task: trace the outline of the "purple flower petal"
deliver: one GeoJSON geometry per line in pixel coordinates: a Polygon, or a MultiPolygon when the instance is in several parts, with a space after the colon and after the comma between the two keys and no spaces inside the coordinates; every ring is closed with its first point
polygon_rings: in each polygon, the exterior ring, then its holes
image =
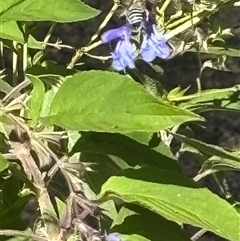
{"type": "Polygon", "coordinates": [[[121,241],[121,238],[119,234],[117,233],[111,233],[107,235],[106,240],[109,241],[121,241]]]}
{"type": "Polygon", "coordinates": [[[149,46],[148,41],[150,40],[146,37],[148,36],[146,36],[143,41],[141,48],[141,52],[142,58],[145,62],[152,62],[156,57],[155,49],[153,49],[149,46]]]}
{"type": "Polygon", "coordinates": [[[165,59],[169,57],[170,55],[170,47],[166,44],[167,40],[164,36],[162,32],[158,30],[157,29],[155,25],[152,26],[153,31],[149,36],[149,34],[144,36],[144,38],[143,42],[141,46],[141,54],[144,61],[149,62],[153,61],[156,57],[161,57],[159,58],[165,59]]]}
{"type": "Polygon", "coordinates": [[[121,71],[125,69],[126,67],[122,62],[120,57],[118,56],[114,57],[113,56],[113,60],[112,64],[113,68],[117,70],[117,71],[121,71]]]}
{"type": "Polygon", "coordinates": [[[156,55],[156,57],[158,57],[164,59],[168,58],[170,54],[170,50],[169,46],[165,43],[161,43],[160,41],[160,43],[154,42],[152,38],[150,38],[149,41],[149,45],[151,49],[155,51],[156,55]]]}
{"type": "Polygon", "coordinates": [[[125,40],[121,40],[117,43],[115,51],[112,54],[113,62],[112,64],[115,69],[119,71],[122,70],[123,70],[127,67],[131,68],[135,68],[134,61],[134,48],[131,43],[131,42],[125,40]]]}
{"type": "Polygon", "coordinates": [[[156,26],[157,25],[153,25],[153,35],[154,37],[152,38],[157,39],[155,40],[159,42],[166,43],[167,41],[167,40],[162,32],[163,31],[158,30],[156,26]]]}
{"type": "Polygon", "coordinates": [[[122,57],[124,60],[126,64],[129,68],[135,68],[134,61],[134,49],[132,44],[128,41],[123,41],[123,44],[121,45],[121,49],[120,51],[122,55],[122,57]]]}
{"type": "Polygon", "coordinates": [[[170,48],[166,43],[161,45],[158,47],[158,50],[160,51],[156,52],[157,56],[158,57],[163,59],[167,59],[170,55],[171,53],[170,48]]]}
{"type": "Polygon", "coordinates": [[[118,28],[113,29],[109,30],[102,34],[101,39],[104,43],[106,43],[118,38],[121,38],[130,39],[130,37],[132,30],[131,26],[129,24],[125,24],[125,25],[118,28]]]}
{"type": "Polygon", "coordinates": [[[155,51],[153,49],[149,48],[148,48],[144,50],[141,55],[142,55],[142,59],[146,62],[151,62],[157,57],[155,51]]]}

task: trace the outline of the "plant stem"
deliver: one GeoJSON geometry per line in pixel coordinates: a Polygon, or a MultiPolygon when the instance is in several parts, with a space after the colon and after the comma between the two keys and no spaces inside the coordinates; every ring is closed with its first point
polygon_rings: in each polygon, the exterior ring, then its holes
{"type": "Polygon", "coordinates": [[[75,64],[82,55],[86,52],[88,52],[93,49],[102,44],[102,43],[101,39],[100,41],[96,42],[89,46],[81,48],[82,49],[79,49],[73,57],[70,63],[67,67],[68,69],[72,69],[73,68],[75,64]]]}
{"type": "Polygon", "coordinates": [[[103,22],[101,24],[96,32],[92,37],[89,42],[87,46],[91,44],[95,39],[96,41],[96,39],[102,30],[106,25],[113,15],[117,9],[119,5],[119,1],[115,0],[114,3],[114,4],[112,8],[108,14],[105,18],[103,22]]]}
{"type": "Polygon", "coordinates": [[[49,40],[57,24],[58,23],[52,23],[51,27],[50,27],[48,32],[45,38],[44,39],[43,43],[47,43],[49,40]]]}
{"type": "Polygon", "coordinates": [[[166,0],[163,4],[161,8],[158,10],[158,12],[160,15],[161,17],[163,15],[169,5],[172,1],[173,0],[166,0]]]}
{"type": "Polygon", "coordinates": [[[23,66],[23,71],[25,72],[27,68],[28,64],[28,44],[26,43],[24,43],[23,47],[22,45],[23,55],[23,62],[22,60],[23,64],[22,62],[23,66]]]}
{"type": "Polygon", "coordinates": [[[8,229],[2,229],[4,230],[0,230],[0,236],[18,236],[27,238],[38,241],[47,241],[47,239],[45,238],[30,232],[16,230],[8,229]]]}
{"type": "MultiPolygon", "coordinates": [[[[18,79],[18,56],[16,52],[14,50],[12,53],[12,75],[13,73],[12,80],[12,85],[15,86],[17,85],[18,79]]],[[[16,50],[17,50],[18,46],[18,43],[15,41],[13,41],[13,45],[16,50]]]]}
{"type": "Polygon", "coordinates": [[[0,63],[1,61],[0,70],[2,72],[0,72],[3,76],[5,74],[3,74],[5,67],[5,63],[3,49],[3,43],[4,42],[0,41],[0,63]]]}
{"type": "Polygon", "coordinates": [[[114,13],[117,9],[119,5],[119,0],[114,0],[114,4],[107,16],[106,16],[104,20],[101,24],[96,32],[91,38],[86,47],[81,48],[77,50],[75,55],[73,57],[70,63],[67,67],[68,69],[72,69],[77,61],[81,58],[85,51],[86,52],[87,52],[98,46],[102,44],[102,42],[101,40],[93,44],[92,44],[97,38],[102,30],[106,25],[113,15],[114,13]]]}
{"type": "Polygon", "coordinates": [[[191,238],[191,241],[196,241],[208,231],[204,229],[202,229],[200,230],[194,234],[191,238]]]}

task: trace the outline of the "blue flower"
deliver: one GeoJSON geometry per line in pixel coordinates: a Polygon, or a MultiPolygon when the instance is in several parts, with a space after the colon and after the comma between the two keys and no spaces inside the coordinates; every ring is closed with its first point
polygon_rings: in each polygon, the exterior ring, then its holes
{"type": "Polygon", "coordinates": [[[134,58],[136,57],[135,49],[136,49],[134,44],[132,44],[130,40],[131,40],[132,26],[129,24],[125,24],[124,26],[106,31],[101,37],[102,42],[107,43],[116,40],[116,45],[115,49],[112,53],[113,62],[112,64],[115,69],[119,71],[123,70],[127,67],[132,69],[135,68],[134,62],[134,58]]]}
{"type": "Polygon", "coordinates": [[[129,67],[131,69],[135,68],[134,59],[136,57],[135,46],[131,42],[124,40],[120,40],[117,44],[115,50],[112,54],[113,62],[112,64],[115,69],[121,71],[119,70],[123,70],[127,67],[129,67]]]}
{"type": "Polygon", "coordinates": [[[121,238],[119,234],[117,233],[111,233],[107,235],[106,238],[107,241],[121,241],[121,238]]]}
{"type": "Polygon", "coordinates": [[[101,39],[104,43],[107,43],[113,40],[118,38],[122,39],[125,38],[129,40],[130,42],[131,32],[132,34],[132,29],[131,25],[127,24],[126,24],[122,26],[121,27],[109,30],[102,34],[101,39]]]}
{"type": "Polygon", "coordinates": [[[141,46],[141,50],[140,50],[143,60],[147,62],[151,62],[152,61],[157,57],[164,59],[166,59],[170,56],[171,50],[170,52],[170,47],[166,44],[167,40],[164,36],[163,33],[158,30],[157,31],[156,25],[152,25],[151,27],[151,31],[149,32],[148,30],[147,34],[144,34],[143,41],[141,46]]]}

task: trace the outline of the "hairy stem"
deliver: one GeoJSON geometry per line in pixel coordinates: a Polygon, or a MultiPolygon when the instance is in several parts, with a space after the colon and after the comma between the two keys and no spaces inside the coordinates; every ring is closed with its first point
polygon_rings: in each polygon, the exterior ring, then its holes
{"type": "Polygon", "coordinates": [[[47,241],[47,239],[45,238],[30,232],[24,231],[15,230],[9,229],[2,229],[4,230],[0,230],[0,236],[18,236],[27,238],[38,241],[47,241]]]}

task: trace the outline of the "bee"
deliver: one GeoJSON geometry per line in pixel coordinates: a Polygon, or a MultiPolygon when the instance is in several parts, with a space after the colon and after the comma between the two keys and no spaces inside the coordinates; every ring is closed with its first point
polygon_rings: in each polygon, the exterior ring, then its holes
{"type": "Polygon", "coordinates": [[[121,7],[119,8],[120,14],[117,14],[121,17],[125,16],[130,24],[132,23],[140,25],[143,20],[147,17],[149,17],[148,14],[152,12],[154,14],[156,14],[156,9],[157,5],[160,5],[163,0],[121,0],[120,2],[121,4],[120,5],[121,7]],[[134,16],[134,22],[132,22],[133,20],[132,16],[133,18],[134,16]]]}
{"type": "Polygon", "coordinates": [[[121,14],[120,13],[120,18],[125,18],[125,21],[129,23],[133,28],[132,35],[135,36],[139,35],[142,31],[144,26],[144,20],[147,16],[147,12],[144,0],[132,0],[126,1],[122,0],[122,4],[123,10],[121,14]]]}
{"type": "Polygon", "coordinates": [[[121,14],[117,14],[125,23],[129,23],[132,27],[132,33],[131,38],[133,41],[137,46],[141,44],[143,37],[143,35],[146,31],[146,22],[148,22],[153,14],[151,14],[152,9],[155,9],[152,6],[153,3],[158,3],[162,1],[163,0],[121,0],[120,3],[120,7],[118,11],[119,12],[120,10],[121,14]]]}
{"type": "MultiPolygon", "coordinates": [[[[121,6],[119,10],[120,12],[119,17],[125,19],[124,21],[129,23],[133,27],[132,34],[132,39],[136,45],[140,45],[142,41],[143,36],[146,31],[145,27],[145,23],[149,21],[156,24],[156,10],[157,6],[161,6],[164,1],[162,0],[121,0],[120,3],[121,6]]],[[[168,44],[171,49],[171,54],[168,59],[174,58],[177,55],[185,53],[184,48],[187,39],[189,39],[189,34],[184,33],[180,40],[174,37],[168,40],[168,44]]]]}
{"type": "Polygon", "coordinates": [[[143,26],[144,18],[144,14],[146,10],[144,12],[142,9],[138,8],[134,8],[130,10],[129,11],[126,17],[129,24],[131,24],[133,28],[133,35],[135,35],[137,34],[142,30],[143,26]]]}

